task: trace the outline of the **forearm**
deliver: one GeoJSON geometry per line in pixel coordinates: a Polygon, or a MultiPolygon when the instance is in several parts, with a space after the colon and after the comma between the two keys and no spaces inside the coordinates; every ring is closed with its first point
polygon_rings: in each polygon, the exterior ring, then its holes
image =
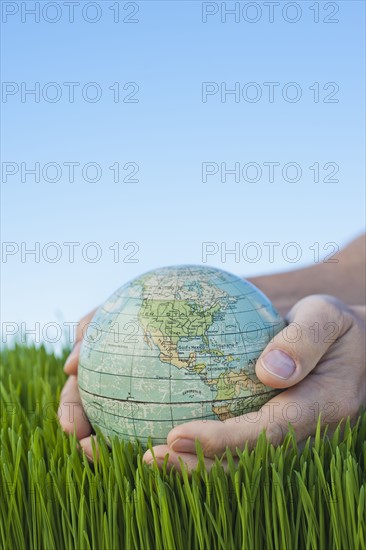
{"type": "Polygon", "coordinates": [[[331,294],[349,305],[356,305],[365,304],[365,236],[363,235],[351,243],[332,258],[327,263],[321,263],[302,269],[276,274],[255,277],[248,279],[268,296],[279,310],[281,314],[285,314],[298,301],[305,296],[313,294],[331,294]]]}

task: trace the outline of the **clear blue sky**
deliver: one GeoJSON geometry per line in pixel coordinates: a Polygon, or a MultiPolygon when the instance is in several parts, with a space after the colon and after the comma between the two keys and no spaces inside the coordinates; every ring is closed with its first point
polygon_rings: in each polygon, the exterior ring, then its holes
{"type": "MultiPolygon", "coordinates": [[[[39,23],[29,11],[36,2],[2,2],[3,91],[2,98],[2,239],[8,255],[2,257],[3,321],[25,322],[30,329],[35,322],[73,321],[109,296],[118,286],[144,271],[167,264],[202,263],[202,243],[211,243],[206,263],[244,276],[290,269],[313,262],[317,242],[321,256],[333,249],[327,243],[342,245],[364,230],[364,43],[365,5],[363,1],[279,3],[270,22],[269,7],[262,2],[238,2],[240,12],[235,15],[220,13],[221,2],[175,1],[103,2],[73,4],[75,22],[70,22],[72,9],[63,2],[39,2],[39,23]],[[221,258],[224,242],[228,250],[239,246],[240,255],[221,258]],[[40,247],[39,263],[32,255],[21,256],[22,250],[40,247]],[[221,165],[240,168],[240,175],[223,175],[221,165]],[[272,263],[265,242],[278,242],[272,263]],[[300,251],[287,244],[294,242],[302,249],[298,263],[287,261],[300,251]],[[39,162],[39,182],[27,171],[39,162]],[[85,244],[96,241],[101,260],[91,263],[97,248],[85,244]],[[74,262],[70,262],[70,242],[77,243],[74,262]],[[131,174],[129,181],[114,181],[118,163],[120,180],[131,174]],[[202,179],[203,162],[205,171],[217,172],[202,179]],[[58,262],[50,262],[56,253],[61,256],[58,262]],[[271,182],[269,176],[271,165],[275,173],[271,182]],[[259,249],[262,258],[252,262],[259,249]],[[25,92],[33,88],[40,97],[25,92]],[[246,246],[254,241],[261,249],[246,246]]],[[[236,2],[226,2],[230,10],[236,2]]]]}

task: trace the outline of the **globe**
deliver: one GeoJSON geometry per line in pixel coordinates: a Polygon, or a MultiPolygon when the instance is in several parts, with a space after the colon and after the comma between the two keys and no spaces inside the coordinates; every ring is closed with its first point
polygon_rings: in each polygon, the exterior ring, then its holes
{"type": "Polygon", "coordinates": [[[99,428],[109,443],[114,436],[147,444],[149,437],[153,444],[164,443],[170,430],[177,425],[193,420],[223,420],[257,410],[279,391],[261,384],[255,373],[255,364],[262,351],[273,336],[285,327],[285,323],[267,297],[249,282],[225,271],[212,267],[188,265],[161,268],[145,273],[119,288],[97,311],[83,339],[78,369],[78,383],[84,409],[94,428],[99,428]]]}

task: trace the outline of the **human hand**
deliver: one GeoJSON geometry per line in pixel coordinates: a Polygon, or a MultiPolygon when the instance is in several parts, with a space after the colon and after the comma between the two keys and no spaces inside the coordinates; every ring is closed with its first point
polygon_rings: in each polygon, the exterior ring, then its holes
{"type": "MultiPolygon", "coordinates": [[[[266,430],[267,437],[275,445],[281,443],[288,429],[288,422],[292,423],[298,442],[315,433],[318,416],[321,411],[321,425],[328,424],[331,431],[335,428],[341,419],[350,416],[352,421],[357,417],[360,407],[366,403],[365,360],[365,306],[348,307],[336,298],[326,295],[313,295],[300,300],[290,311],[286,317],[289,325],[272,339],[259,358],[256,365],[256,374],[263,383],[274,388],[288,388],[269,401],[259,411],[223,421],[193,421],[176,427],[168,434],[167,445],[154,446],[154,453],[158,466],[162,464],[167,453],[169,453],[168,464],[180,468],[179,456],[191,471],[197,466],[198,460],[195,450],[195,439],[199,439],[208,469],[213,464],[215,455],[221,456],[228,446],[233,454],[248,442],[249,447],[253,447],[261,431],[266,430]]],[[[149,464],[154,459],[149,449],[144,455],[143,460],[149,464]]]]}
{"type": "Polygon", "coordinates": [[[85,452],[88,458],[92,460],[92,435],[93,429],[83,409],[77,381],[77,374],[80,349],[85,332],[94,315],[97,310],[93,310],[79,321],[76,333],[75,344],[70,354],[65,363],[64,372],[69,375],[61,393],[58,414],[61,427],[67,433],[74,433],[74,422],[75,424],[75,432],[81,447],[85,452]]]}
{"type": "MultiPolygon", "coordinates": [[[[276,336],[263,352],[256,365],[256,374],[263,383],[274,388],[289,388],[271,400],[258,412],[224,421],[193,421],[174,428],[168,436],[167,445],[155,446],[154,453],[159,465],[169,452],[169,464],[179,466],[179,455],[191,470],[196,467],[198,461],[195,452],[195,437],[200,441],[208,466],[213,465],[213,456],[223,454],[227,446],[236,454],[236,447],[241,448],[247,443],[253,447],[260,432],[265,428],[268,438],[276,445],[284,438],[289,420],[293,424],[297,439],[301,441],[315,432],[318,413],[322,412],[322,424],[336,426],[341,419],[350,415],[352,420],[357,416],[359,409],[366,401],[364,344],[365,322],[362,318],[365,314],[364,306],[350,308],[335,298],[328,296],[310,296],[297,303],[287,315],[288,327],[276,336]],[[277,376],[268,371],[268,353],[276,349],[275,359],[282,359],[281,352],[286,353],[295,360],[296,370],[286,378],[286,364],[290,367],[291,362],[280,361],[277,366],[277,376]],[[187,440],[185,450],[181,447],[183,438],[187,440]]],[[[87,456],[92,459],[92,428],[82,408],[76,377],[79,354],[83,331],[93,316],[94,312],[80,320],[75,346],[65,365],[65,372],[71,375],[62,389],[59,412],[61,427],[68,433],[73,433],[75,420],[76,434],[87,456]]],[[[152,461],[152,453],[148,450],[143,457],[146,462],[152,461]]]]}

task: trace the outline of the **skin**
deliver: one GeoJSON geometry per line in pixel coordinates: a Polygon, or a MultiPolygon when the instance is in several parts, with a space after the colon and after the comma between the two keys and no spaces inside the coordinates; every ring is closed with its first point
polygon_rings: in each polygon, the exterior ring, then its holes
{"type": "MultiPolygon", "coordinates": [[[[168,435],[167,444],[154,447],[155,460],[160,466],[168,452],[169,456],[168,465],[180,468],[179,457],[192,471],[197,465],[195,439],[200,441],[208,468],[213,464],[215,455],[220,456],[228,446],[234,454],[247,443],[252,448],[260,433],[265,430],[269,439],[275,444],[281,443],[288,429],[288,422],[292,422],[298,442],[314,434],[319,413],[323,426],[328,425],[330,432],[336,427],[341,419],[348,417],[354,422],[361,408],[366,405],[366,374],[365,343],[366,319],[364,281],[365,277],[365,236],[363,235],[332,257],[330,263],[319,263],[307,268],[273,275],[251,278],[251,282],[268,295],[290,325],[272,339],[259,358],[256,365],[256,375],[266,385],[285,390],[264,405],[260,411],[224,421],[194,421],[175,427],[168,435]],[[273,351],[278,363],[275,372],[269,368],[269,355],[273,351]],[[285,366],[293,360],[295,370],[290,374],[285,371],[285,366]]],[[[82,409],[77,383],[77,366],[83,331],[94,315],[95,309],[80,321],[76,336],[76,343],[64,367],[69,377],[61,393],[59,416],[61,427],[68,433],[74,433],[74,420],[80,445],[88,457],[92,459],[92,428],[82,409]]],[[[146,451],[143,461],[150,463],[154,460],[151,451],[146,451]]]]}

